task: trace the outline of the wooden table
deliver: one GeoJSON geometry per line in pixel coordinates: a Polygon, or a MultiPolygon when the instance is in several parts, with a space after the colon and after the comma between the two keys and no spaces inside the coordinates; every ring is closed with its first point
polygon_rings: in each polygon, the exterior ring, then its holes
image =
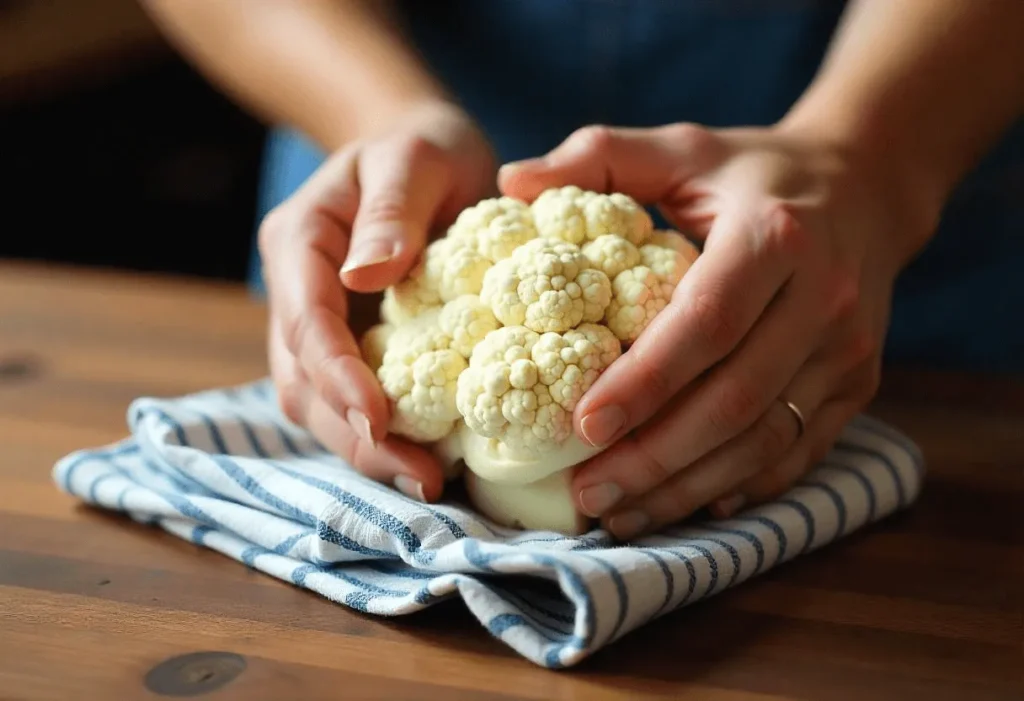
{"type": "Polygon", "coordinates": [[[1021,701],[1024,692],[1024,385],[997,380],[902,373],[888,377],[875,413],[902,428],[922,445],[930,462],[931,476],[918,505],[910,511],[714,598],[661,619],[566,673],[537,669],[488,636],[457,600],[412,617],[384,621],[355,613],[186,542],[120,517],[82,507],[51,485],[53,462],[72,450],[104,444],[125,435],[125,408],[139,395],[176,395],[264,375],[264,309],[236,287],[0,264],[0,699],[157,699],[144,685],[150,670],[172,656],[198,651],[230,651],[245,671],[205,699],[446,699],[693,699],[703,701],[833,700],[1021,701]]]}

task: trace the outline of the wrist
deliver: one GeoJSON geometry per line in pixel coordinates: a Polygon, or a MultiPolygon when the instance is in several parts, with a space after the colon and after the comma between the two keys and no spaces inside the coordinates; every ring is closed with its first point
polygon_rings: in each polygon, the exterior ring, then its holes
{"type": "Polygon", "coordinates": [[[820,108],[810,104],[798,105],[774,126],[775,130],[784,136],[836,154],[854,174],[853,180],[862,184],[874,197],[882,199],[905,223],[902,229],[906,237],[897,245],[898,257],[906,259],[916,254],[935,233],[943,207],[958,177],[943,168],[937,159],[921,152],[919,142],[913,133],[903,133],[882,115],[874,117],[856,110],[841,111],[834,105],[830,108],[820,108]]]}

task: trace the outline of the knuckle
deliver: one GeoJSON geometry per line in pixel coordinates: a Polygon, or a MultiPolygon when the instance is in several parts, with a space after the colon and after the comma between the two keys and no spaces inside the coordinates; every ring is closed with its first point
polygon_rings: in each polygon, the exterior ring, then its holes
{"type": "Polygon", "coordinates": [[[636,463],[642,475],[642,482],[649,488],[664,483],[675,471],[657,455],[642,437],[635,441],[636,449],[636,463]]]}
{"type": "Polygon", "coordinates": [[[755,460],[762,464],[774,462],[784,455],[792,444],[796,435],[796,430],[793,417],[785,415],[781,412],[769,412],[758,425],[754,433],[753,447],[755,460]]]}
{"type": "Polygon", "coordinates": [[[643,346],[636,345],[629,350],[628,354],[632,359],[641,394],[653,398],[662,398],[672,391],[673,385],[668,374],[663,366],[643,350],[643,346]]]}
{"type": "Polygon", "coordinates": [[[826,282],[826,293],[822,297],[827,318],[833,322],[843,321],[852,317],[859,308],[861,301],[861,282],[858,276],[846,270],[832,270],[828,275],[826,282]]]}
{"type": "Polygon", "coordinates": [[[761,235],[762,245],[766,254],[770,256],[798,257],[804,253],[809,245],[811,240],[806,229],[799,220],[796,208],[793,204],[782,201],[773,201],[767,205],[761,216],[761,235]]]}
{"type": "Polygon", "coordinates": [[[739,322],[731,304],[720,292],[706,292],[693,299],[691,311],[696,334],[708,351],[721,355],[732,349],[733,345],[738,342],[741,335],[739,322]]]}
{"type": "Polygon", "coordinates": [[[707,153],[716,142],[714,134],[709,130],[699,125],[688,122],[679,122],[665,126],[664,134],[676,147],[682,151],[694,154],[707,153]]]}
{"type": "Polygon", "coordinates": [[[718,430],[726,433],[733,434],[749,426],[763,412],[763,398],[751,382],[734,378],[724,379],[719,390],[715,409],[711,412],[712,420],[718,430]]]}
{"type": "Polygon", "coordinates": [[[432,141],[420,135],[415,135],[407,138],[401,146],[401,150],[404,156],[411,162],[437,162],[443,160],[444,156],[444,150],[432,141]]]}
{"type": "Polygon", "coordinates": [[[849,342],[850,361],[851,365],[856,366],[868,363],[874,359],[878,354],[879,350],[879,343],[874,334],[868,328],[860,328],[854,332],[849,342]]]}
{"type": "Polygon", "coordinates": [[[370,196],[359,208],[359,218],[361,224],[378,224],[400,222],[406,217],[407,209],[407,201],[404,193],[400,192],[395,188],[377,192],[370,196]]]}
{"type": "Polygon", "coordinates": [[[305,414],[303,402],[302,392],[298,384],[294,382],[287,382],[278,385],[278,402],[282,412],[291,421],[297,425],[304,425],[305,421],[305,414]]]}
{"type": "Polygon", "coordinates": [[[570,140],[573,147],[586,151],[603,151],[610,147],[616,138],[615,129],[605,125],[596,124],[580,128],[571,135],[570,140]]]}

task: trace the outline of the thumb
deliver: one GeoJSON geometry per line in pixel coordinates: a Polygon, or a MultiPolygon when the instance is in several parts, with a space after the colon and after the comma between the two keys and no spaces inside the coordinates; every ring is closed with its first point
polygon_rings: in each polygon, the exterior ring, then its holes
{"type": "Polygon", "coordinates": [[[402,279],[412,267],[426,243],[431,225],[449,193],[450,171],[443,150],[428,141],[415,138],[403,142],[391,141],[368,147],[360,155],[358,167],[360,198],[358,210],[353,223],[350,247],[341,270],[342,280],[346,287],[357,292],[376,292],[402,279]]]}
{"type": "Polygon", "coordinates": [[[499,186],[505,195],[531,201],[546,189],[570,185],[599,192],[622,192],[646,204],[662,201],[687,178],[692,176],[706,159],[716,138],[710,131],[691,124],[674,124],[651,129],[590,126],[578,130],[544,157],[506,164],[499,172],[499,186]]]}

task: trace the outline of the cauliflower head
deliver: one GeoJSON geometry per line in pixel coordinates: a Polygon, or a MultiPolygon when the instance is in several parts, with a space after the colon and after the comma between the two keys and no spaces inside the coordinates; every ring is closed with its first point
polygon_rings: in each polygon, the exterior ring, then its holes
{"type": "Polygon", "coordinates": [[[679,232],[655,231],[648,213],[627,195],[590,192],[571,186],[546,190],[531,204],[507,197],[485,199],[461,212],[442,238],[431,243],[407,278],[385,290],[380,323],[360,340],[364,357],[376,374],[392,407],[390,431],[417,442],[436,443],[463,430],[501,451],[533,457],[568,445],[572,436],[572,414],[583,395],[667,305],[676,286],[700,253],[679,232]]]}

